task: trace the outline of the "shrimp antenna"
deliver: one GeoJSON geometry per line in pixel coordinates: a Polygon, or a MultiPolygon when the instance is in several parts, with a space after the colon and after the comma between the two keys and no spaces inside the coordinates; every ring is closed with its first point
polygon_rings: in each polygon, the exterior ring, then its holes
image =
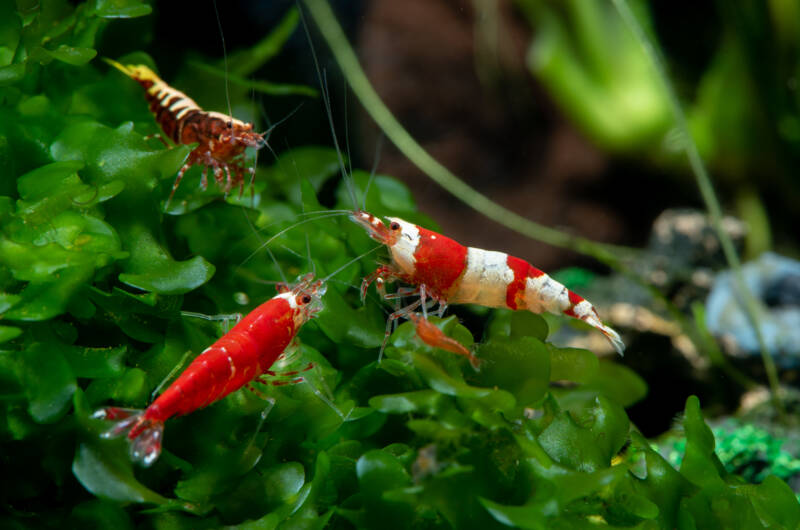
{"type": "Polygon", "coordinates": [[[316,268],[311,256],[310,241],[309,236],[307,231],[306,230],[305,235],[307,251],[307,258],[312,270],[312,272],[316,277],[316,268]]]}
{"type": "Polygon", "coordinates": [[[282,235],[298,226],[322,219],[347,215],[352,212],[348,212],[345,213],[335,212],[328,214],[324,213],[320,215],[297,222],[280,231],[264,242],[246,258],[242,262],[240,266],[246,263],[262,250],[262,248],[266,248],[271,242],[282,235]]]}
{"type": "MultiPolygon", "coordinates": [[[[251,174],[250,180],[248,186],[250,191],[251,199],[251,208],[255,210],[255,198],[254,183],[257,169],[258,161],[258,152],[259,150],[257,146],[254,151],[254,163],[251,174]]],[[[253,89],[251,99],[251,109],[256,107],[255,100],[255,92],[253,89]]],[[[263,108],[261,105],[261,101],[259,101],[259,108],[263,113],[263,108]]],[[[240,195],[241,197],[242,188],[240,188],[240,195]]],[[[265,146],[267,141],[264,141],[265,146]]]]}
{"type": "Polygon", "coordinates": [[[373,164],[367,184],[365,188],[363,200],[363,209],[366,210],[366,205],[368,193],[373,180],[376,174],[377,168],[379,164],[384,139],[384,135],[382,130],[377,139],[376,144],[375,151],[373,159],[373,164]]]}
{"type": "MultiPolygon", "coordinates": [[[[329,210],[317,210],[295,214],[294,217],[299,218],[308,218],[309,221],[318,218],[341,216],[352,214],[352,210],[334,209],[329,210]]],[[[276,221],[261,228],[255,229],[258,232],[262,232],[285,221],[276,221]]],[[[289,227],[294,228],[295,224],[289,227]]]]}
{"type": "Polygon", "coordinates": [[[191,350],[186,351],[180,360],[170,371],[162,380],[152,392],[150,396],[150,402],[154,401],[156,397],[160,392],[163,387],[167,384],[184,365],[191,352],[191,350]]]}
{"type": "Polygon", "coordinates": [[[225,88],[226,100],[230,117],[233,117],[228,80],[228,66],[226,46],[222,24],[218,9],[216,0],[212,0],[212,3],[217,22],[221,40],[223,52],[223,58],[225,74],[225,88]]]}
{"type": "Polygon", "coordinates": [[[384,245],[380,244],[354,258],[324,278],[323,277],[322,282],[326,282],[332,277],[359,260],[371,253],[374,252],[384,245]]]}
{"type": "Polygon", "coordinates": [[[347,82],[343,79],[343,96],[344,124],[345,146],[347,157],[347,164],[350,176],[353,176],[352,156],[349,139],[348,112],[347,106],[348,100],[347,82]]]}
{"type": "MultiPolygon", "coordinates": [[[[258,134],[260,135],[264,146],[266,146],[272,154],[279,167],[280,165],[280,160],[277,154],[271,146],[268,141],[273,130],[277,127],[282,124],[295,114],[301,107],[302,103],[297,106],[288,114],[283,118],[273,124],[264,109],[262,104],[260,103],[258,108],[264,122],[270,126],[265,131],[258,134]]],[[[256,158],[258,155],[258,150],[256,150],[256,158]]],[[[287,141],[287,149],[289,147],[287,141]]]]}
{"type": "Polygon", "coordinates": [[[288,285],[288,282],[286,277],[273,252],[267,247],[265,247],[266,252],[268,253],[276,267],[280,275],[283,282],[283,283],[288,285]]]}
{"type": "MultiPolygon", "coordinates": [[[[287,115],[268,127],[269,128],[262,133],[260,133],[266,144],[273,130],[277,127],[285,122],[301,109],[303,105],[302,101],[290,112],[287,115]]],[[[265,119],[267,123],[271,120],[265,119]]],[[[262,108],[262,112],[266,117],[266,113],[265,115],[262,108]]]]}
{"type": "Polygon", "coordinates": [[[311,51],[321,89],[322,98],[326,109],[328,120],[342,175],[346,185],[354,207],[358,208],[358,203],[353,183],[350,176],[347,173],[335,129],[331,107],[330,96],[325,75],[320,67],[318,59],[305,17],[303,9],[298,0],[296,0],[298,10],[311,51]]]}

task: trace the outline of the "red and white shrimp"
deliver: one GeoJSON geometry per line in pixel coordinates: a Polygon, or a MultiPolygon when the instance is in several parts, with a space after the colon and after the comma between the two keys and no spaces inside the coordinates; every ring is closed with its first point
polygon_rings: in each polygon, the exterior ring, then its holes
{"type": "Polygon", "coordinates": [[[113,427],[104,433],[102,437],[113,438],[126,433],[131,445],[131,458],[145,467],[151,465],[160,455],[164,422],[171,417],[184,415],[209,405],[266,374],[272,375],[270,368],[292,342],[302,325],[322,309],[321,298],[325,292],[324,280],[314,281],[310,273],[292,288],[285,286],[279,287],[279,294],[256,308],[227,333],[199,355],[165,391],[145,410],[138,410],[109,407],[96,411],[93,418],[115,421],[113,427]]]}
{"type": "Polygon", "coordinates": [[[243,190],[245,173],[253,177],[255,173],[255,168],[246,168],[244,164],[244,154],[247,147],[258,149],[266,145],[265,135],[254,131],[252,123],[248,123],[218,112],[208,112],[201,109],[198,104],[184,93],[168,85],[146,65],[124,65],[109,59],[104,60],[111,65],[140,84],[145,90],[145,96],[150,105],[150,110],[166,136],[176,143],[185,145],[198,144],[191,152],[186,162],[179,170],[168,203],[172,198],[185,172],[193,165],[204,165],[201,184],[204,190],[207,185],[207,172],[211,167],[216,182],[226,193],[236,186],[243,190]]]}
{"type": "Polygon", "coordinates": [[[389,336],[392,322],[398,318],[405,317],[414,320],[418,336],[427,344],[469,357],[475,367],[474,355],[426,320],[429,298],[440,305],[438,313],[442,314],[449,303],[471,303],[492,307],[504,307],[515,310],[528,310],[535,313],[549,312],[566,315],[580,319],[602,332],[621,356],[624,351],[625,345],[616,331],[602,323],[595,308],[587,301],[524,260],[503,253],[464,246],[449,238],[398,218],[389,218],[389,227],[373,215],[359,208],[352,175],[348,175],[336,135],[327,87],[317,61],[310,35],[306,30],[315,63],[332,136],[343,178],[355,210],[348,213],[351,219],[365,228],[371,238],[388,247],[392,263],[380,267],[362,282],[361,292],[363,300],[370,283],[377,282],[379,291],[386,299],[419,294],[419,300],[391,314],[388,320],[381,355],[389,336]],[[386,295],[383,286],[385,282],[397,280],[416,286],[412,289],[401,289],[393,295],[386,295]],[[422,319],[413,312],[420,306],[422,310],[422,319]]]}
{"type": "MultiPolygon", "coordinates": [[[[601,321],[595,308],[587,301],[524,260],[503,253],[464,246],[449,238],[398,218],[390,217],[388,226],[372,214],[362,211],[356,211],[349,215],[351,219],[366,229],[370,237],[388,247],[391,258],[391,264],[381,266],[362,282],[362,297],[370,284],[376,280],[383,295],[383,283],[398,279],[416,287],[399,292],[404,295],[418,294],[420,299],[390,316],[389,321],[402,317],[408,318],[412,311],[421,306],[424,314],[431,299],[439,304],[442,313],[447,304],[477,304],[489,307],[502,307],[514,310],[526,310],[536,313],[547,312],[566,315],[580,319],[602,332],[621,356],[624,351],[624,344],[617,332],[601,321]]],[[[430,340],[435,342],[436,338],[431,335],[430,340]]]]}

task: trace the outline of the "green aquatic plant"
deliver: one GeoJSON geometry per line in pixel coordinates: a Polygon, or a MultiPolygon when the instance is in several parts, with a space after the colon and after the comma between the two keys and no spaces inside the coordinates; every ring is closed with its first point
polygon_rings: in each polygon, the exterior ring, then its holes
{"type": "MultiPolygon", "coordinates": [[[[431,320],[483,359],[482,369],[475,372],[466,360],[420,343],[408,322],[393,332],[383,362],[376,361],[385,323],[383,303],[371,297],[362,305],[355,285],[375,267],[372,259],[346,269],[329,286],[323,312],[301,330],[298,358],[314,364],[302,384],[259,389],[272,402],[242,389],[208,408],[166,423],[163,456],[149,469],[133,467],[124,440],[105,440],[99,435],[107,426],[90,415],[105,404],[143,408],[186,362],[224,333],[226,323],[194,317],[245,312],[274,294],[273,282],[309,272],[329,273],[374,244],[343,216],[320,217],[283,232],[305,212],[326,210],[317,199],[332,188],[331,206],[352,208],[343,185],[335,181],[339,157],[333,149],[309,146],[285,150],[273,164],[259,168],[252,196],[224,195],[217,188],[199,189],[200,169],[188,172],[166,213],[164,209],[175,175],[190,150],[144,139],[156,130],[138,86],[103,65],[87,62],[118,36],[109,29],[149,20],[115,20],[146,15],[151,8],[135,0],[95,1],[73,7],[67,2],[19,3],[1,17],[0,70],[5,72],[0,88],[0,370],[1,527],[234,528],[411,527],[452,528],[584,528],[589,524],[634,528],[714,528],[738,521],[751,527],[795,527],[800,521],[800,507],[788,486],[773,476],[753,486],[722,469],[695,397],[686,402],[687,457],[677,472],[634,430],[624,409],[643,398],[647,384],[629,369],[585,351],[549,344],[547,323],[537,315],[507,311],[477,312],[469,330],[452,317],[431,320]],[[267,238],[275,260],[262,249],[267,238]]],[[[403,183],[379,174],[368,191],[367,209],[381,215],[391,214],[428,225],[403,183]]],[[[356,170],[354,180],[363,191],[370,176],[356,170]]]]}
{"type": "MultiPolygon", "coordinates": [[[[786,481],[800,474],[800,460],[794,452],[795,443],[784,433],[775,434],[767,429],[731,418],[716,424],[712,429],[716,444],[716,454],[729,473],[734,473],[752,483],[760,483],[769,476],[773,475],[786,481]]],[[[686,440],[681,436],[669,436],[659,444],[667,458],[673,466],[680,466],[686,449],[686,440]]]]}
{"type": "MultiPolygon", "coordinates": [[[[658,80],[652,75],[648,58],[639,47],[636,37],[628,31],[624,22],[610,2],[583,2],[579,0],[556,1],[546,0],[518,0],[518,4],[536,30],[527,55],[528,68],[541,82],[569,118],[596,143],[610,150],[621,152],[639,152],[657,149],[673,123],[667,94],[658,80]]],[[[641,22],[649,27],[649,15],[646,2],[637,0],[632,3],[641,22]]]]}

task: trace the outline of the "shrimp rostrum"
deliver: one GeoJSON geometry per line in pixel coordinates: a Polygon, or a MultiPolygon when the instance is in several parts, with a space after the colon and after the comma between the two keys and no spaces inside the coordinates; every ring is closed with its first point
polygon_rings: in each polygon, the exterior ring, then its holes
{"type": "Polygon", "coordinates": [[[324,280],[314,280],[310,273],[293,287],[279,286],[279,294],[256,308],[246,316],[227,333],[201,353],[159,397],[144,410],[109,407],[98,410],[93,417],[115,422],[103,435],[107,439],[127,434],[132,460],[145,466],[151,465],[158,457],[161,450],[164,422],[171,417],[185,415],[215,402],[255,380],[266,383],[271,381],[262,378],[267,375],[275,375],[269,369],[292,342],[302,326],[322,309],[321,297],[325,294],[324,280]]]}
{"type": "Polygon", "coordinates": [[[407,316],[420,307],[425,315],[429,304],[437,302],[442,313],[447,304],[475,304],[491,307],[500,307],[537,313],[547,312],[567,315],[581,320],[603,333],[618,353],[623,354],[625,346],[618,333],[602,322],[592,304],[522,259],[504,253],[463,246],[450,238],[398,218],[388,217],[388,225],[372,214],[357,210],[350,215],[351,219],[366,229],[369,236],[387,247],[390,253],[390,263],[381,266],[362,282],[362,297],[371,282],[375,282],[384,296],[384,284],[398,279],[415,287],[397,292],[404,295],[419,295],[419,299],[391,315],[388,321],[407,316]]]}

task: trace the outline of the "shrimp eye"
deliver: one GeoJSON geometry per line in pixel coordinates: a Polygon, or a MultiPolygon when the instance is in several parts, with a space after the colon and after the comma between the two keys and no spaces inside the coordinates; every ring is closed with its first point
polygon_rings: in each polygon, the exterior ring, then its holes
{"type": "Polygon", "coordinates": [[[392,222],[390,225],[390,229],[392,230],[396,230],[400,229],[400,227],[399,223],[395,222],[392,222]]]}
{"type": "Polygon", "coordinates": [[[308,295],[304,295],[301,300],[303,304],[307,304],[310,303],[311,299],[312,298],[308,295]]]}
{"type": "Polygon", "coordinates": [[[232,120],[227,122],[227,127],[230,128],[232,128],[233,124],[232,120]]]}

